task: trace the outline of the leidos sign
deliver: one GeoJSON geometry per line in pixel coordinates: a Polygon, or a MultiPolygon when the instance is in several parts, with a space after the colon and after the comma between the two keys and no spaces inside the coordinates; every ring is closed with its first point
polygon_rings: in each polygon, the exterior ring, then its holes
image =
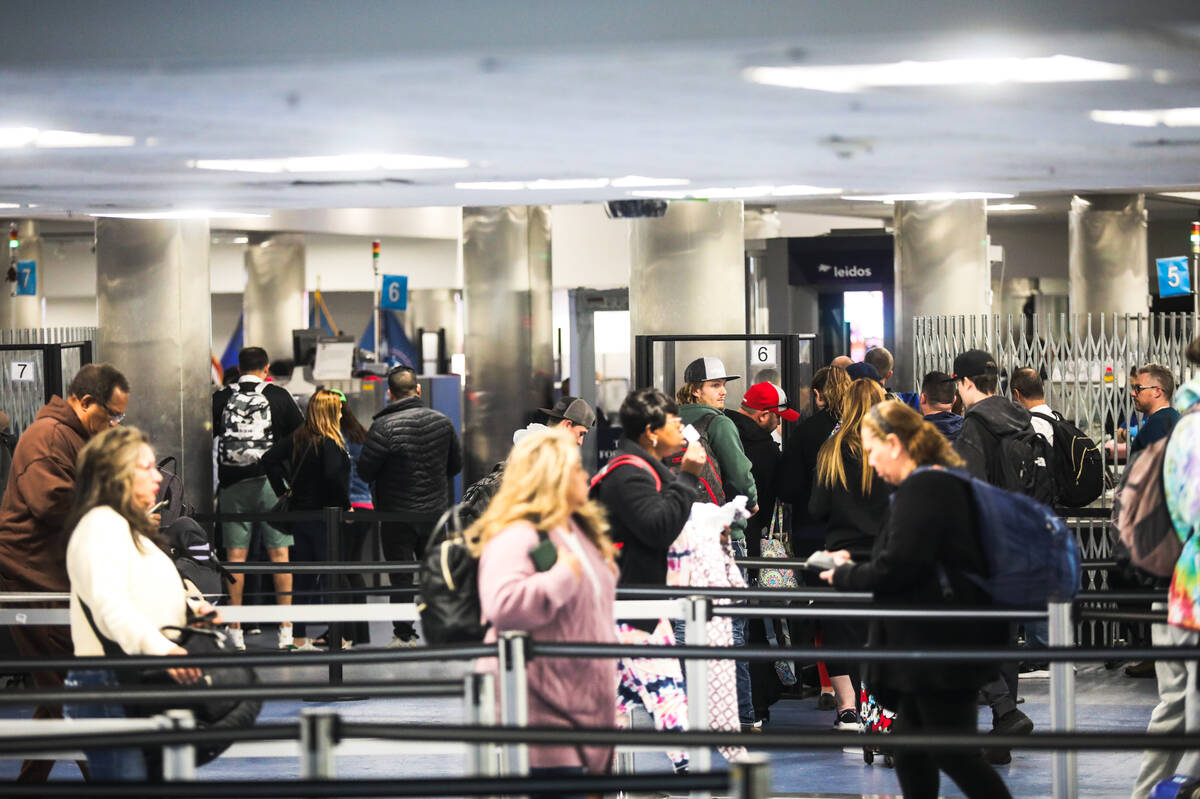
{"type": "Polygon", "coordinates": [[[832,288],[861,286],[872,289],[890,289],[893,279],[893,238],[888,235],[844,235],[787,239],[790,284],[832,288]]]}

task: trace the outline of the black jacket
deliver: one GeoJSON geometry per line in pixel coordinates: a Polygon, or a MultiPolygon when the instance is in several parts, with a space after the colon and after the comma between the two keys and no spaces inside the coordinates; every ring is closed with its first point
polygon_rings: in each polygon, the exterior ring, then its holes
{"type": "Polygon", "coordinates": [[[283,495],[289,483],[292,488],[292,510],[308,510],[329,507],[350,508],[349,488],[350,474],[350,459],[348,453],[333,440],[323,436],[316,444],[301,443],[297,452],[294,434],[277,442],[262,457],[261,464],[276,494],[283,495]]]}
{"type": "Polygon", "coordinates": [[[458,512],[458,517],[464,529],[479,519],[487,509],[500,487],[507,461],[499,461],[489,473],[464,490],[458,512]]]}
{"type": "Polygon", "coordinates": [[[999,444],[998,438],[1032,428],[1032,417],[1027,409],[999,395],[992,395],[978,402],[966,411],[959,437],[953,442],[954,450],[965,460],[967,472],[996,486],[1002,484],[1002,476],[999,472],[998,452],[999,444]]]}
{"type": "Polygon", "coordinates": [[[861,482],[863,465],[861,459],[852,455],[848,444],[843,443],[841,453],[845,469],[847,488],[840,485],[826,486],[814,475],[812,491],[808,507],[809,515],[814,521],[826,524],[825,545],[828,550],[848,549],[857,560],[866,557],[872,549],[887,511],[891,487],[877,476],[873,477],[870,493],[864,497],[861,491],[861,482]]]}
{"type": "Polygon", "coordinates": [[[450,419],[438,411],[425,407],[419,396],[410,396],[392,403],[375,415],[366,442],[356,464],[358,475],[368,483],[373,483],[374,505],[377,510],[411,511],[436,518],[450,505],[451,480],[462,468],[461,446],[450,419]]]}
{"type": "MultiPolygon", "coordinates": [[[[925,471],[909,477],[897,487],[870,562],[845,564],[834,571],[834,586],[846,590],[873,591],[879,605],[934,607],[944,606],[988,607],[991,599],[964,574],[986,574],[986,560],[981,547],[973,501],[966,483],[951,475],[925,471]],[[944,593],[938,571],[940,563],[950,589],[949,596],[944,593]]],[[[973,621],[921,621],[910,617],[872,622],[869,647],[932,651],[953,648],[1001,647],[1008,641],[1005,623],[973,621]]],[[[972,694],[995,673],[995,665],[917,661],[873,664],[868,668],[868,683],[883,704],[896,707],[896,693],[949,692],[972,694]]]]}
{"type": "Polygon", "coordinates": [[[654,477],[635,464],[620,465],[605,474],[591,489],[591,497],[605,506],[611,527],[609,533],[614,542],[619,545],[619,585],[665,586],[667,574],[667,551],[686,523],[699,486],[698,478],[685,472],[673,474],[658,459],[629,438],[621,437],[614,458],[623,454],[636,455],[650,464],[661,482],[661,490],[656,490],[654,477]]]}
{"type": "Polygon", "coordinates": [[[961,431],[965,417],[956,414],[942,411],[923,416],[926,421],[930,422],[950,443],[954,443],[961,431]]]}
{"type": "Polygon", "coordinates": [[[759,511],[747,521],[745,532],[748,554],[753,557],[759,557],[761,546],[761,535],[769,526],[777,496],[776,485],[777,473],[781,455],[779,447],[770,433],[760,427],[749,417],[737,411],[726,410],[724,414],[731,419],[737,429],[745,455],[750,461],[758,497],[759,511]]]}
{"type": "MultiPolygon", "coordinates": [[[[271,427],[273,444],[277,444],[291,435],[303,422],[303,416],[292,395],[284,388],[273,383],[267,383],[261,393],[268,401],[271,413],[271,427]]],[[[260,463],[250,466],[234,466],[218,464],[218,478],[220,486],[227,487],[239,481],[261,476],[265,473],[260,463]]],[[[223,411],[235,387],[227,386],[212,394],[213,434],[214,438],[218,438],[224,434],[223,411]]],[[[244,385],[248,391],[253,384],[254,380],[247,380],[244,385]]],[[[244,384],[239,381],[238,388],[244,384]]]]}
{"type": "Polygon", "coordinates": [[[786,443],[779,468],[776,490],[780,499],[793,505],[797,524],[809,521],[807,512],[819,450],[836,427],[837,420],[828,409],[824,409],[799,422],[786,443]]]}

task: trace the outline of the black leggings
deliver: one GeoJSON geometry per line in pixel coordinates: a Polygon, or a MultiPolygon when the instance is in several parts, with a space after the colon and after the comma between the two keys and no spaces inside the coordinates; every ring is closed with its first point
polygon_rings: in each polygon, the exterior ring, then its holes
{"type": "MultiPolygon", "coordinates": [[[[292,523],[293,542],[290,558],[294,563],[321,561],[327,557],[327,532],[324,520],[305,520],[292,523]]],[[[322,604],[322,597],[311,593],[304,594],[300,592],[314,592],[321,588],[322,575],[308,573],[297,573],[293,579],[293,605],[322,604]]],[[[294,622],[295,637],[306,637],[306,625],[302,622],[294,622]]]]}
{"type": "MultiPolygon", "coordinates": [[[[998,773],[984,760],[981,749],[946,751],[901,751],[894,755],[895,768],[905,799],[936,799],[939,795],[940,771],[944,771],[970,799],[1011,799],[1011,795],[998,773]]],[[[922,732],[975,735],[977,728],[976,692],[960,693],[943,693],[924,691],[919,694],[901,694],[896,708],[897,716],[894,728],[897,733],[913,734],[922,732]]]]}

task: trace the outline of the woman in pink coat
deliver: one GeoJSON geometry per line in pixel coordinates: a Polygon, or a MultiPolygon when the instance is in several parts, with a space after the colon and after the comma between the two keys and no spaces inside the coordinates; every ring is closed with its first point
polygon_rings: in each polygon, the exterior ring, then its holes
{"type": "MultiPolygon", "coordinates": [[[[467,532],[467,540],[480,559],[478,577],[482,616],[490,624],[484,641],[493,643],[501,632],[526,631],[533,640],[615,643],[614,609],[617,575],[614,548],[606,533],[608,526],[600,507],[588,499],[588,480],[574,439],[560,429],[535,432],[522,439],[510,453],[501,485],[486,512],[467,532]]],[[[529,719],[530,726],[616,727],[614,696],[618,678],[616,659],[535,659],[528,663],[529,719]]],[[[612,764],[611,747],[531,747],[530,761],[533,774],[606,773],[612,764]]],[[[479,662],[478,670],[496,672],[494,657],[479,662]]]]}

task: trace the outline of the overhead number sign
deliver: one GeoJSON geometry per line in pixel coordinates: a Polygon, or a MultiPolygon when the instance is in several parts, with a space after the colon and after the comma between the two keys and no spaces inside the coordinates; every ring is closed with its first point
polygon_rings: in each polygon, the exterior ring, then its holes
{"type": "Polygon", "coordinates": [[[10,381],[14,383],[32,383],[36,381],[35,362],[13,361],[10,364],[10,381]]]}
{"type": "Polygon", "coordinates": [[[405,311],[407,307],[407,276],[399,275],[383,275],[382,280],[380,307],[385,309],[405,311]]]}
{"type": "Polygon", "coordinates": [[[36,260],[17,261],[17,289],[16,294],[19,296],[33,296],[37,294],[37,279],[36,260]]]}
{"type": "Polygon", "coordinates": [[[1190,295],[1192,290],[1187,256],[1176,256],[1178,257],[1162,258],[1156,259],[1159,290],[1159,296],[1164,298],[1169,297],[1190,295]]]}

